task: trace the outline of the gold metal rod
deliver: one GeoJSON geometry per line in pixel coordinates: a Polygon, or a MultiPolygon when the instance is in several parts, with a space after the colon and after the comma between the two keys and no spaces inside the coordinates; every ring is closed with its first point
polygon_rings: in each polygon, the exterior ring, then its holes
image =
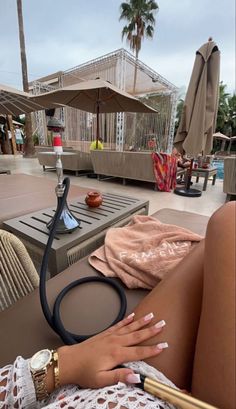
{"type": "Polygon", "coordinates": [[[155,380],[145,377],[144,376],[143,388],[145,391],[150,393],[155,396],[176,406],[182,409],[217,409],[216,407],[204,402],[197,399],[191,396],[173,388],[155,380]]]}

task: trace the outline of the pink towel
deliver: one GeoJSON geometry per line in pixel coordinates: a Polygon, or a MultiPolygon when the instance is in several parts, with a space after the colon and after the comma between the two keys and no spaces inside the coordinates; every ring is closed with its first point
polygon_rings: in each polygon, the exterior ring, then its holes
{"type": "Polygon", "coordinates": [[[193,244],[200,241],[202,237],[184,228],[173,225],[164,224],[152,217],[148,216],[135,215],[129,225],[119,228],[110,228],[106,235],[104,245],[93,252],[89,258],[89,261],[92,266],[106,276],[111,277],[118,277],[125,283],[128,288],[139,288],[152,289],[171,269],[177,265],[180,261],[190,250],[193,244]]]}

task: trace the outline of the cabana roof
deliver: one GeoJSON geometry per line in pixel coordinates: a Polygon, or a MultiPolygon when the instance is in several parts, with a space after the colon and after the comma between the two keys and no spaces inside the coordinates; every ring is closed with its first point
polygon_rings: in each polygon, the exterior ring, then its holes
{"type": "MultiPolygon", "coordinates": [[[[121,48],[105,55],[74,67],[65,71],[59,71],[30,83],[30,87],[34,94],[39,94],[63,86],[68,86],[85,80],[89,80],[99,78],[103,80],[110,81],[113,85],[133,95],[133,88],[135,67],[137,66],[137,77],[134,95],[157,110],[160,114],[140,116],[135,117],[134,114],[117,114],[116,116],[109,114],[101,120],[101,125],[100,134],[105,135],[105,139],[109,147],[116,147],[116,149],[122,150],[131,145],[135,145],[141,149],[145,149],[147,145],[148,136],[151,132],[156,135],[160,149],[165,150],[171,150],[174,134],[174,126],[178,88],[173,84],[155,71],[139,60],[136,61],[135,57],[125,49],[121,48]]],[[[90,114],[86,114],[81,111],[66,107],[59,117],[65,122],[66,132],[64,136],[69,145],[73,145],[73,142],[83,150],[87,149],[85,145],[91,141],[96,133],[96,124],[90,114]]],[[[47,142],[46,121],[38,113],[36,117],[36,126],[42,143],[47,142]]]]}
{"type": "Polygon", "coordinates": [[[69,85],[69,83],[73,83],[85,79],[94,79],[94,72],[100,73],[102,79],[108,80],[131,94],[133,89],[133,83],[135,66],[137,63],[137,79],[136,83],[135,94],[140,96],[148,94],[177,91],[177,87],[138,59],[136,63],[135,57],[125,49],[121,48],[103,56],[92,60],[86,63],[79,65],[63,72],[63,85],[69,85]],[[106,75],[105,72],[110,71],[112,67],[116,69],[116,75],[108,74],[106,75]],[[110,78],[103,78],[103,76],[108,76],[110,78]],[[124,68],[125,65],[125,72],[121,72],[124,68]],[[74,77],[73,79],[69,79],[69,77],[74,77]],[[124,77],[122,82],[122,76],[124,77]]]}
{"type": "Polygon", "coordinates": [[[101,79],[107,80],[132,94],[133,86],[133,82],[135,65],[137,64],[137,78],[135,91],[135,95],[141,96],[148,94],[177,92],[178,88],[173,84],[155,71],[139,60],[136,61],[135,57],[125,49],[121,48],[105,55],[81,64],[65,71],[58,71],[53,74],[39,78],[29,84],[31,89],[34,87],[35,83],[39,82],[45,85],[49,85],[56,88],[61,85],[65,86],[73,84],[84,80],[93,79],[95,75],[100,75],[101,79]],[[112,68],[117,70],[113,74],[110,72],[112,68]],[[122,72],[125,64],[125,72],[122,72]]]}

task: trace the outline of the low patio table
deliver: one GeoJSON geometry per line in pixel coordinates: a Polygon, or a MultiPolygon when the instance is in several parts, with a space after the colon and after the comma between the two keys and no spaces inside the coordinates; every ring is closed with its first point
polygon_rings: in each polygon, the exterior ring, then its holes
{"type": "MultiPolygon", "coordinates": [[[[49,264],[48,268],[51,276],[56,275],[67,267],[90,253],[103,244],[105,235],[109,227],[118,227],[128,223],[134,214],[148,214],[149,201],[115,194],[103,193],[103,204],[97,208],[90,208],[85,203],[85,196],[81,196],[76,200],[72,200],[68,202],[69,207],[72,212],[81,222],[80,227],[73,232],[65,234],[57,234],[54,239],[52,245],[49,258],[49,264]]],[[[55,206],[8,220],[3,223],[3,228],[11,232],[20,238],[25,245],[37,268],[41,264],[42,258],[49,234],[46,225],[55,213],[55,206]]]]}
{"type": "Polygon", "coordinates": [[[208,180],[210,176],[213,176],[212,183],[212,185],[216,185],[215,184],[217,173],[217,168],[198,168],[192,170],[192,176],[196,176],[196,183],[198,183],[200,177],[204,177],[203,191],[206,191],[207,187],[208,180]]]}

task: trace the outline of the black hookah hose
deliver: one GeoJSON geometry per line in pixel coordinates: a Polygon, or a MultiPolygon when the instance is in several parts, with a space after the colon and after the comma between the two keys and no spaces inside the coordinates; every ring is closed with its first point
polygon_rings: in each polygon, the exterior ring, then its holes
{"type": "Polygon", "coordinates": [[[65,204],[69,189],[70,182],[69,178],[66,178],[62,181],[65,187],[63,195],[58,201],[58,206],[54,216],[43,258],[40,273],[40,283],[39,287],[41,307],[42,307],[43,313],[49,325],[60,337],[65,344],[70,345],[82,342],[87,339],[96,334],[88,335],[81,335],[72,333],[65,329],[60,314],[60,305],[63,298],[70,290],[79,285],[90,282],[100,282],[112,286],[114,290],[118,293],[120,300],[120,310],[115,320],[111,324],[111,326],[123,319],[126,311],[127,303],[126,297],[122,287],[114,281],[108,278],[95,276],[93,277],[85,277],[74,281],[64,288],[58,295],[54,304],[53,312],[50,310],[47,299],[46,288],[46,275],[50,249],[56,233],[56,228],[65,204]]]}

